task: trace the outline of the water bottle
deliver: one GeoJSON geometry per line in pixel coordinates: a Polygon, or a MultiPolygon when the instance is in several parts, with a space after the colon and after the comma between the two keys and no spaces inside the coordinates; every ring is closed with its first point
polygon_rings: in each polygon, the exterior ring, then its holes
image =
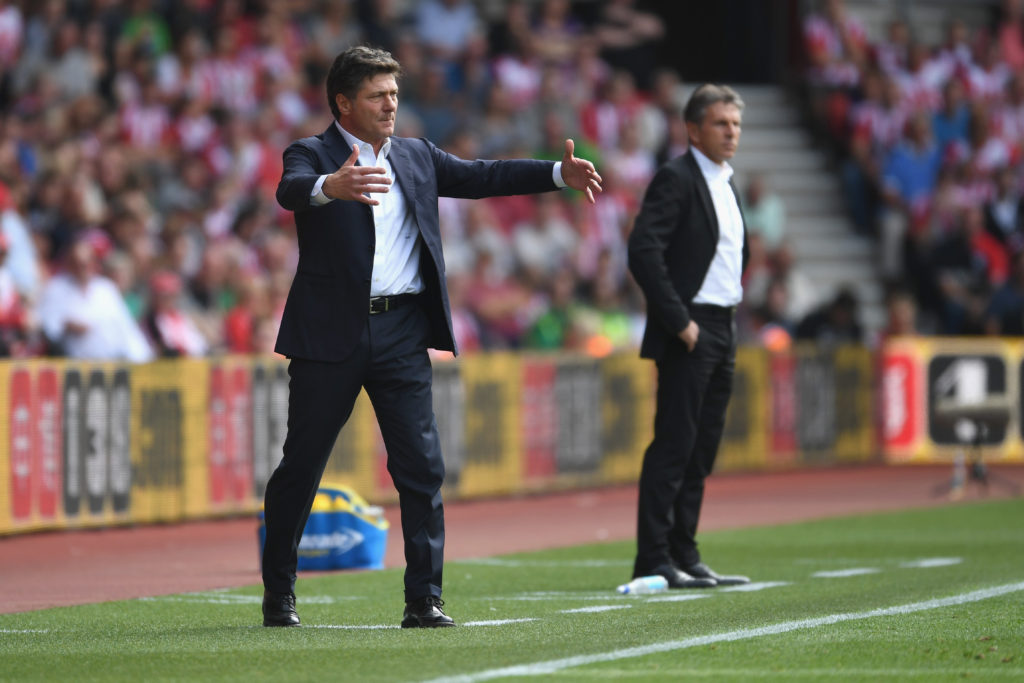
{"type": "Polygon", "coordinates": [[[668,583],[665,577],[657,575],[639,577],[634,579],[628,583],[617,587],[617,592],[621,594],[648,594],[662,592],[668,590],[668,583]]]}

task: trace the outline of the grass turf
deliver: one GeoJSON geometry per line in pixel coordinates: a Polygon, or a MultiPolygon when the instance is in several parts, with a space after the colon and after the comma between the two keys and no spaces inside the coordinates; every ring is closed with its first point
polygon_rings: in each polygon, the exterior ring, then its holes
{"type": "Polygon", "coordinates": [[[613,588],[629,577],[633,543],[612,543],[446,564],[447,610],[462,626],[450,630],[401,630],[401,570],[300,577],[298,588],[302,629],[260,628],[259,587],[0,615],[0,680],[301,680],[404,681],[468,675],[467,680],[485,680],[475,674],[513,666],[533,666],[511,672],[567,681],[614,679],[666,681],[684,678],[733,681],[1013,680],[1024,676],[1024,503],[1016,500],[703,534],[702,553],[720,571],[749,573],[755,581],[777,583],[757,591],[709,590],[677,591],[651,596],[618,596],[613,588]],[[912,604],[1010,584],[1021,584],[1002,595],[962,604],[813,625],[773,634],[771,628],[805,620],[912,604]],[[545,671],[535,665],[578,655],[603,658],[545,671]],[[738,632],[739,640],[714,637],[738,632]]]}

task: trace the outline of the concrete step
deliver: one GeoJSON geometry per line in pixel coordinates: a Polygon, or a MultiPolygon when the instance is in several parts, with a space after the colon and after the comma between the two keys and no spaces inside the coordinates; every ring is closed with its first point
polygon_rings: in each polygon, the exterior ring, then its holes
{"type": "MultiPolygon", "coordinates": [[[[802,171],[822,172],[827,170],[827,161],[824,156],[814,150],[791,148],[787,150],[775,150],[765,151],[744,149],[742,153],[742,166],[748,172],[757,172],[774,174],[783,172],[802,171]]],[[[737,163],[740,163],[740,156],[736,155],[737,163]]]]}
{"type": "Polygon", "coordinates": [[[806,149],[811,147],[813,140],[809,133],[800,129],[764,127],[747,127],[745,124],[741,136],[738,159],[752,151],[778,150],[783,151],[798,149],[806,149]]]}
{"type": "Polygon", "coordinates": [[[787,230],[786,235],[794,253],[800,262],[826,263],[838,261],[855,261],[868,266],[875,256],[875,246],[870,242],[855,235],[846,234],[834,236],[830,235],[817,236],[805,234],[797,235],[787,230]]]}

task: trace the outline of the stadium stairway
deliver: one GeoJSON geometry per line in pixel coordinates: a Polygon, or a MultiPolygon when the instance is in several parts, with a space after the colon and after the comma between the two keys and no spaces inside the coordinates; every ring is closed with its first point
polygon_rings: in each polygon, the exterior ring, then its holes
{"type": "Polygon", "coordinates": [[[737,89],[746,103],[740,149],[734,161],[737,187],[743,192],[750,173],[762,173],[769,189],[781,196],[786,208],[785,234],[794,251],[797,268],[807,276],[820,296],[819,303],[830,300],[841,287],[849,285],[859,299],[862,325],[869,332],[879,331],[885,323],[884,294],[873,241],[855,232],[845,210],[839,178],[831,166],[826,151],[816,146],[811,134],[804,126],[798,104],[781,86],[737,85],[737,89]]]}

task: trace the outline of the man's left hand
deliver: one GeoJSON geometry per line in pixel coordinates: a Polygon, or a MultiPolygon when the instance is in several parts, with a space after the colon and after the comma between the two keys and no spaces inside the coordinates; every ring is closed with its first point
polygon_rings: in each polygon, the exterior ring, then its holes
{"type": "Polygon", "coordinates": [[[585,193],[590,203],[595,203],[594,193],[602,192],[602,179],[591,162],[574,156],[574,141],[568,138],[565,142],[565,152],[563,156],[561,170],[562,179],[567,186],[585,193]]]}

